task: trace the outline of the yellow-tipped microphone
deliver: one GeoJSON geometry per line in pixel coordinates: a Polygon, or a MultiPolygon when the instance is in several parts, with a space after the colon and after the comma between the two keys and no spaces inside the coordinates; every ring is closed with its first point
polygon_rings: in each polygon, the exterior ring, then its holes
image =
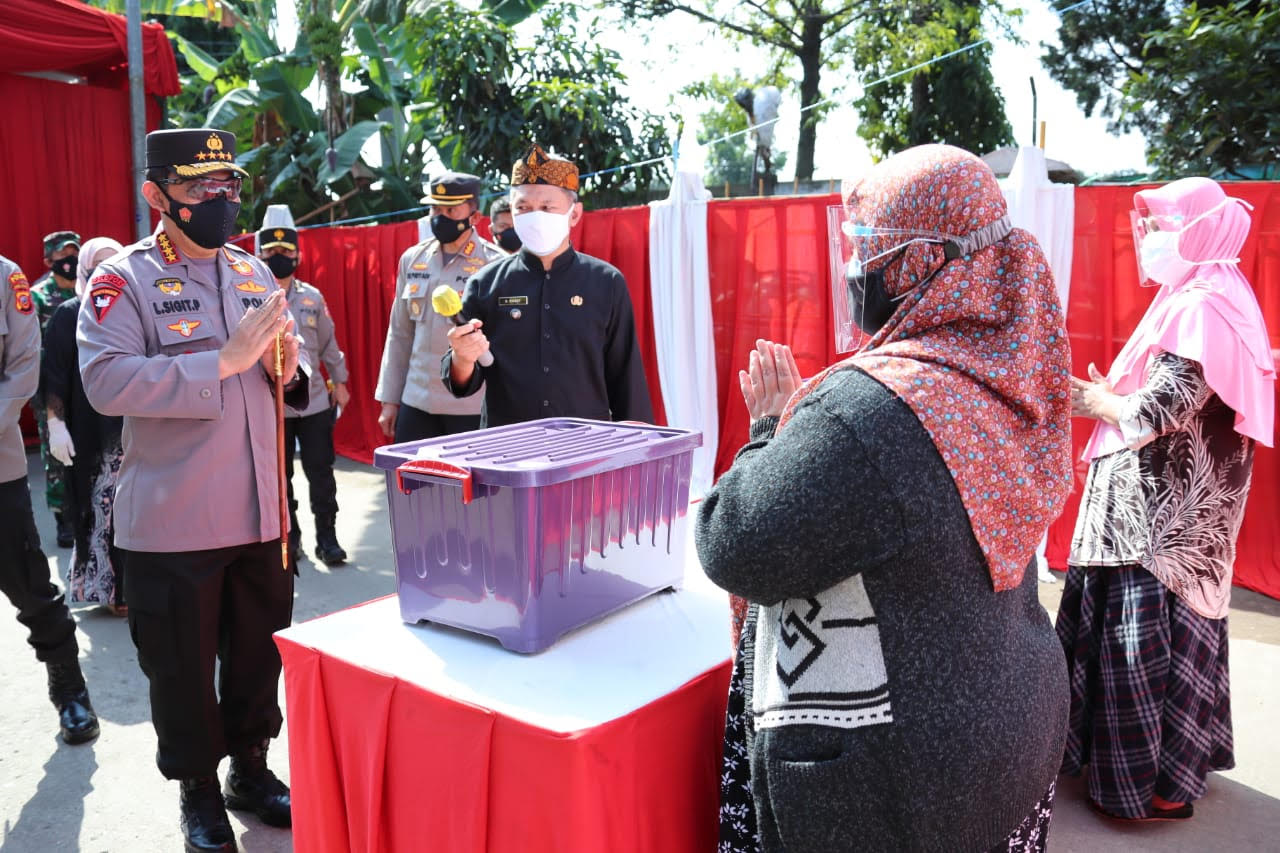
{"type": "MultiPolygon", "coordinates": [[[[432,307],[438,314],[451,320],[458,326],[467,325],[468,321],[461,316],[462,304],[459,294],[449,284],[442,284],[434,289],[431,296],[432,307]]],[[[480,365],[486,367],[491,366],[493,362],[493,356],[491,351],[485,351],[477,360],[480,365]]]]}

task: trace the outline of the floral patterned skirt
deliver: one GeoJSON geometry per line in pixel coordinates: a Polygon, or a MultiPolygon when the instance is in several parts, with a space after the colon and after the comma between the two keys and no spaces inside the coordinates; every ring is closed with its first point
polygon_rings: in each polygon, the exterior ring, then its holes
{"type": "Polygon", "coordinates": [[[72,562],[68,586],[69,600],[73,602],[96,602],[104,605],[123,604],[123,584],[118,583],[117,566],[113,559],[114,547],[113,500],[123,454],[122,446],[118,442],[104,448],[100,456],[100,463],[91,487],[93,526],[86,555],[76,554],[72,562]]]}

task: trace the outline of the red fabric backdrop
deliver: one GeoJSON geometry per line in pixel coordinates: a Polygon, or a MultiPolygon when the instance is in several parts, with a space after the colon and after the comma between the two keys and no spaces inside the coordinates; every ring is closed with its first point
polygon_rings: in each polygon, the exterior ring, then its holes
{"type": "MultiPolygon", "coordinates": [[[[120,88],[128,87],[126,17],[104,11],[73,0],[5,0],[0,18],[0,73],[57,71],[85,77],[90,84],[120,88]]],[[[181,89],[173,51],[162,25],[144,23],[142,27],[144,84],[148,94],[163,96],[177,95],[181,89]]]]}
{"type": "MultiPolygon", "coordinates": [[[[834,360],[826,247],[825,211],[835,195],[779,199],[748,199],[711,203],[708,214],[710,283],[721,425],[716,471],[724,472],[747,437],[747,415],[737,388],[737,373],[756,337],[791,343],[802,371],[811,375],[834,360]]],[[[321,228],[303,232],[304,265],[299,275],[324,290],[352,371],[352,405],[337,426],[338,451],[368,462],[375,447],[385,442],[376,426],[377,406],[372,401],[399,254],[417,239],[416,222],[388,226],[321,228]]],[[[1077,189],[1074,259],[1068,320],[1076,375],[1084,376],[1090,360],[1105,370],[1155,293],[1137,285],[1127,213],[1135,187],[1096,186],[1077,189]]],[[[588,212],[574,234],[575,246],[620,267],[631,288],[646,371],[659,420],[662,412],[656,367],[648,262],[648,208],[588,212]]],[[[1280,598],[1280,540],[1275,510],[1280,484],[1280,452],[1259,447],[1248,509],[1240,537],[1235,582],[1280,598]]],[[[1257,291],[1275,346],[1280,347],[1280,183],[1233,184],[1229,191],[1255,204],[1254,225],[1242,259],[1242,269],[1257,291]]],[[[1075,516],[1077,494],[1050,532],[1049,560],[1056,567],[1063,567],[1075,516]]],[[[1074,441],[1077,458],[1088,434],[1085,423],[1076,423],[1074,441]]]]}

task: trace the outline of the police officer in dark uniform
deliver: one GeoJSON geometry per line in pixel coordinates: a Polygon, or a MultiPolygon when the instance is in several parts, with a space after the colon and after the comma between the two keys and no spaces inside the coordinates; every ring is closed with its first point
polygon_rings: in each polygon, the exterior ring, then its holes
{"type": "Polygon", "coordinates": [[[147,135],[144,199],[162,215],[158,231],[96,267],[77,322],[80,366],[89,403],[104,415],[124,417],[123,456],[114,505],[116,545],[120,548],[128,584],[130,632],[150,686],[152,720],[158,736],[157,763],[164,777],[181,781],[181,823],[188,851],[229,851],[237,849],[225,808],[253,811],[266,823],[286,827],[291,821],[289,790],[267,767],[267,746],[283,723],[276,696],[281,662],[271,635],[291,622],[293,573],[282,569],[273,374],[276,336],[284,335],[284,401],[298,410],[307,407],[308,383],[284,292],[258,258],[226,242],[236,221],[243,170],[235,162],[235,135],[222,130],[158,130],[147,135]],[[218,791],[217,767],[228,753],[232,757],[224,791],[218,791]]]}
{"type": "Polygon", "coordinates": [[[29,282],[15,264],[0,256],[0,519],[0,588],[18,611],[18,620],[30,630],[28,640],[38,659],[47,666],[50,697],[59,712],[62,739],[71,745],[94,739],[100,732],[79,664],[74,622],[59,590],[51,582],[48,561],[40,547],[27,480],[27,463],[19,425],[20,411],[37,389],[40,369],[40,332],[29,282]]]}
{"type": "Polygon", "coordinates": [[[616,267],[573,250],[569,229],[582,217],[582,205],[577,199],[578,169],[568,160],[550,157],[536,144],[513,168],[510,193],[515,229],[522,242],[523,250],[477,272],[466,285],[462,314],[472,322],[449,330],[450,349],[441,361],[442,381],[458,397],[473,394],[483,382],[487,388],[481,426],[495,426],[547,417],[572,417],[653,422],[652,407],[636,339],[634,316],[626,281],[616,267]],[[483,368],[477,361],[486,350],[493,353],[493,364],[483,368]]]}

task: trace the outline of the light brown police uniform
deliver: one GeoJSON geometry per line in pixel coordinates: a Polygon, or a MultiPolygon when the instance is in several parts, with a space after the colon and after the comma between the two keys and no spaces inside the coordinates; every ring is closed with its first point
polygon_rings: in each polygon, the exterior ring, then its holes
{"type": "Polygon", "coordinates": [[[40,329],[28,281],[16,264],[0,255],[0,484],[27,477],[26,455],[19,426],[19,419],[22,408],[38,389],[40,363],[40,329]]]}
{"type": "MultiPolygon", "coordinates": [[[[217,252],[215,281],[184,259],[162,229],[98,266],[87,288],[78,323],[79,360],[86,394],[93,407],[104,415],[124,416],[123,456],[114,503],[115,543],[123,549],[146,552],[200,551],[271,540],[280,536],[273,382],[261,365],[219,381],[218,352],[247,311],[279,287],[268,268],[249,253],[228,244],[217,252]]],[[[304,352],[298,370],[309,373],[304,352]]]]}
{"type": "Polygon", "coordinates": [[[323,364],[331,381],[344,385],[348,380],[348,373],[343,352],[337,343],[334,323],[320,290],[309,284],[295,279],[289,290],[287,298],[290,312],[297,322],[296,333],[302,338],[308,364],[313,365],[310,380],[310,400],[305,410],[299,411],[287,406],[286,417],[308,416],[322,412],[331,406],[325,382],[318,369],[319,365],[323,364]]]}
{"type": "Polygon", "coordinates": [[[479,415],[483,402],[483,394],[460,399],[445,388],[440,377],[440,362],[449,347],[447,335],[454,322],[437,314],[431,304],[431,292],[441,284],[448,284],[461,294],[469,277],[491,262],[508,255],[498,247],[473,233],[460,252],[446,261],[438,240],[431,238],[410,248],[401,256],[398,267],[396,297],[393,303],[375,396],[379,402],[410,406],[425,412],[442,415],[479,415]]]}

